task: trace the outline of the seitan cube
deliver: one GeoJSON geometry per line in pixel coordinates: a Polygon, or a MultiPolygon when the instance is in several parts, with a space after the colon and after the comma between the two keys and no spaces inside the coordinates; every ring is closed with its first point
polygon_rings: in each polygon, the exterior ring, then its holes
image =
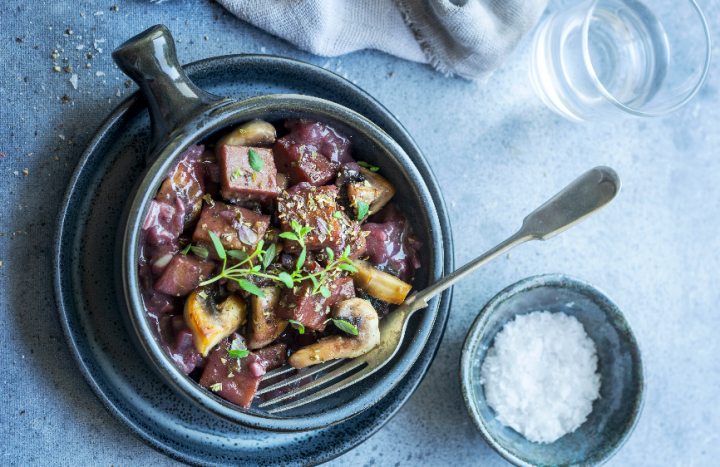
{"type": "Polygon", "coordinates": [[[223,199],[234,202],[256,201],[266,203],[276,198],[278,194],[277,181],[277,174],[272,151],[265,148],[253,148],[246,146],[240,146],[224,145],[217,151],[218,161],[220,165],[220,179],[223,199]],[[250,163],[249,151],[253,150],[262,162],[262,169],[254,170],[250,163]]]}
{"type": "Polygon", "coordinates": [[[256,213],[248,209],[216,201],[211,204],[205,204],[201,213],[200,219],[193,234],[193,240],[210,245],[209,251],[212,256],[217,259],[217,254],[212,245],[212,239],[208,231],[213,231],[218,237],[226,250],[241,250],[247,252],[254,251],[259,241],[263,239],[270,223],[270,216],[256,213]]]}

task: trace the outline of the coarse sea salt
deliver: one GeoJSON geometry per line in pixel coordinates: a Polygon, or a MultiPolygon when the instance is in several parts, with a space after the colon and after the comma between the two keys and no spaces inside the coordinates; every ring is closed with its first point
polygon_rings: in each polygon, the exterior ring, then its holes
{"type": "Polygon", "coordinates": [[[586,419],[592,410],[592,404],[599,396],[600,376],[597,372],[597,358],[595,345],[576,318],[562,313],[551,313],[547,311],[537,311],[524,315],[518,315],[497,334],[481,368],[481,382],[488,405],[495,411],[497,418],[503,425],[511,427],[532,442],[551,443],[568,433],[575,431],[586,419]]]}

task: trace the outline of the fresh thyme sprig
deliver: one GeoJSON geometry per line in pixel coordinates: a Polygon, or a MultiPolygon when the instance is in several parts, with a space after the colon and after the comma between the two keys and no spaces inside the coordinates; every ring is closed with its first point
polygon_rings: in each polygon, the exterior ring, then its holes
{"type": "Polygon", "coordinates": [[[250,254],[239,250],[225,250],[218,236],[214,232],[208,231],[219,258],[223,260],[223,269],[219,275],[200,284],[200,286],[207,285],[223,278],[236,281],[243,290],[262,298],[266,298],[263,291],[246,278],[251,275],[270,279],[282,283],[288,288],[292,288],[295,284],[309,279],[313,285],[312,294],[320,294],[326,298],[331,297],[331,292],[325,284],[331,272],[342,270],[353,273],[357,271],[349,257],[350,247],[346,247],[342,255],[336,259],[333,252],[330,248],[326,248],[329,263],[326,268],[311,274],[303,274],[302,270],[307,253],[305,237],[313,228],[300,226],[298,222],[292,221],[293,232],[283,232],[280,237],[297,241],[302,247],[295,269],[291,274],[285,271],[276,273],[267,270],[275,256],[276,244],[271,244],[269,248],[263,251],[264,241],[259,242],[254,252],[250,254]],[[237,264],[227,267],[227,256],[240,260],[237,264]],[[257,257],[262,263],[253,265],[253,259],[257,257]]]}

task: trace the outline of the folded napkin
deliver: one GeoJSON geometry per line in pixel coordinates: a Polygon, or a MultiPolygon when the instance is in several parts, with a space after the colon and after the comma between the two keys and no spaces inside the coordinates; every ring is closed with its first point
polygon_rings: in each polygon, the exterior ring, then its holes
{"type": "Polygon", "coordinates": [[[480,79],[502,64],[520,40],[536,24],[548,0],[258,0],[217,0],[228,10],[240,18],[272,34],[287,40],[302,49],[321,56],[336,56],[367,48],[375,49],[409,60],[431,64],[438,70],[448,75],[456,75],[469,79],[480,79]]]}

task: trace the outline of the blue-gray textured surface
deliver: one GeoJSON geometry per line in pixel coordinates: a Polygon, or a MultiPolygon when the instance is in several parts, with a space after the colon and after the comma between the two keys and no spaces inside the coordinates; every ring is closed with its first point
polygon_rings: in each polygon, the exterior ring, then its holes
{"type": "MultiPolygon", "coordinates": [[[[619,198],[599,215],[547,242],[528,244],[489,265],[456,289],[450,321],[437,357],[424,382],[400,413],[371,439],[335,461],[333,465],[508,465],[480,439],[463,405],[457,376],[460,349],[467,329],[483,304],[504,287],[522,278],[546,272],[563,272],[592,282],[608,293],[628,317],[642,346],[648,384],[645,409],[633,437],[608,465],[713,465],[720,456],[720,347],[715,336],[720,324],[720,287],[715,273],[720,267],[720,154],[720,98],[717,79],[720,58],[715,48],[709,78],[699,95],[684,108],[664,118],[578,126],[552,114],[532,92],[527,75],[530,39],[526,38],[504,66],[483,84],[445,78],[429,68],[369,50],[333,59],[311,56],[230,16],[218,5],[188,0],[154,4],[144,1],[2,1],[0,10],[0,154],[0,281],[0,465],[177,465],[120,428],[96,400],[71,362],[58,326],[50,276],[53,227],[57,208],[77,158],[99,123],[131,90],[122,85],[126,79],[112,64],[109,52],[126,38],[156,23],[166,23],[175,35],[181,63],[228,53],[268,53],[298,58],[325,67],[355,82],[389,108],[414,136],[435,171],[448,202],[456,246],[456,263],[461,265],[514,231],[528,212],[588,168],[600,164],[615,167],[625,182],[619,198]],[[71,73],[53,71],[52,49],[60,50],[59,67],[72,66],[71,73]],[[73,73],[78,73],[78,90],[68,82],[73,73]],[[61,104],[64,93],[73,100],[61,104]]],[[[703,1],[716,44],[720,38],[720,4],[703,1]]],[[[560,8],[564,2],[554,1],[548,10],[560,8]]]]}

